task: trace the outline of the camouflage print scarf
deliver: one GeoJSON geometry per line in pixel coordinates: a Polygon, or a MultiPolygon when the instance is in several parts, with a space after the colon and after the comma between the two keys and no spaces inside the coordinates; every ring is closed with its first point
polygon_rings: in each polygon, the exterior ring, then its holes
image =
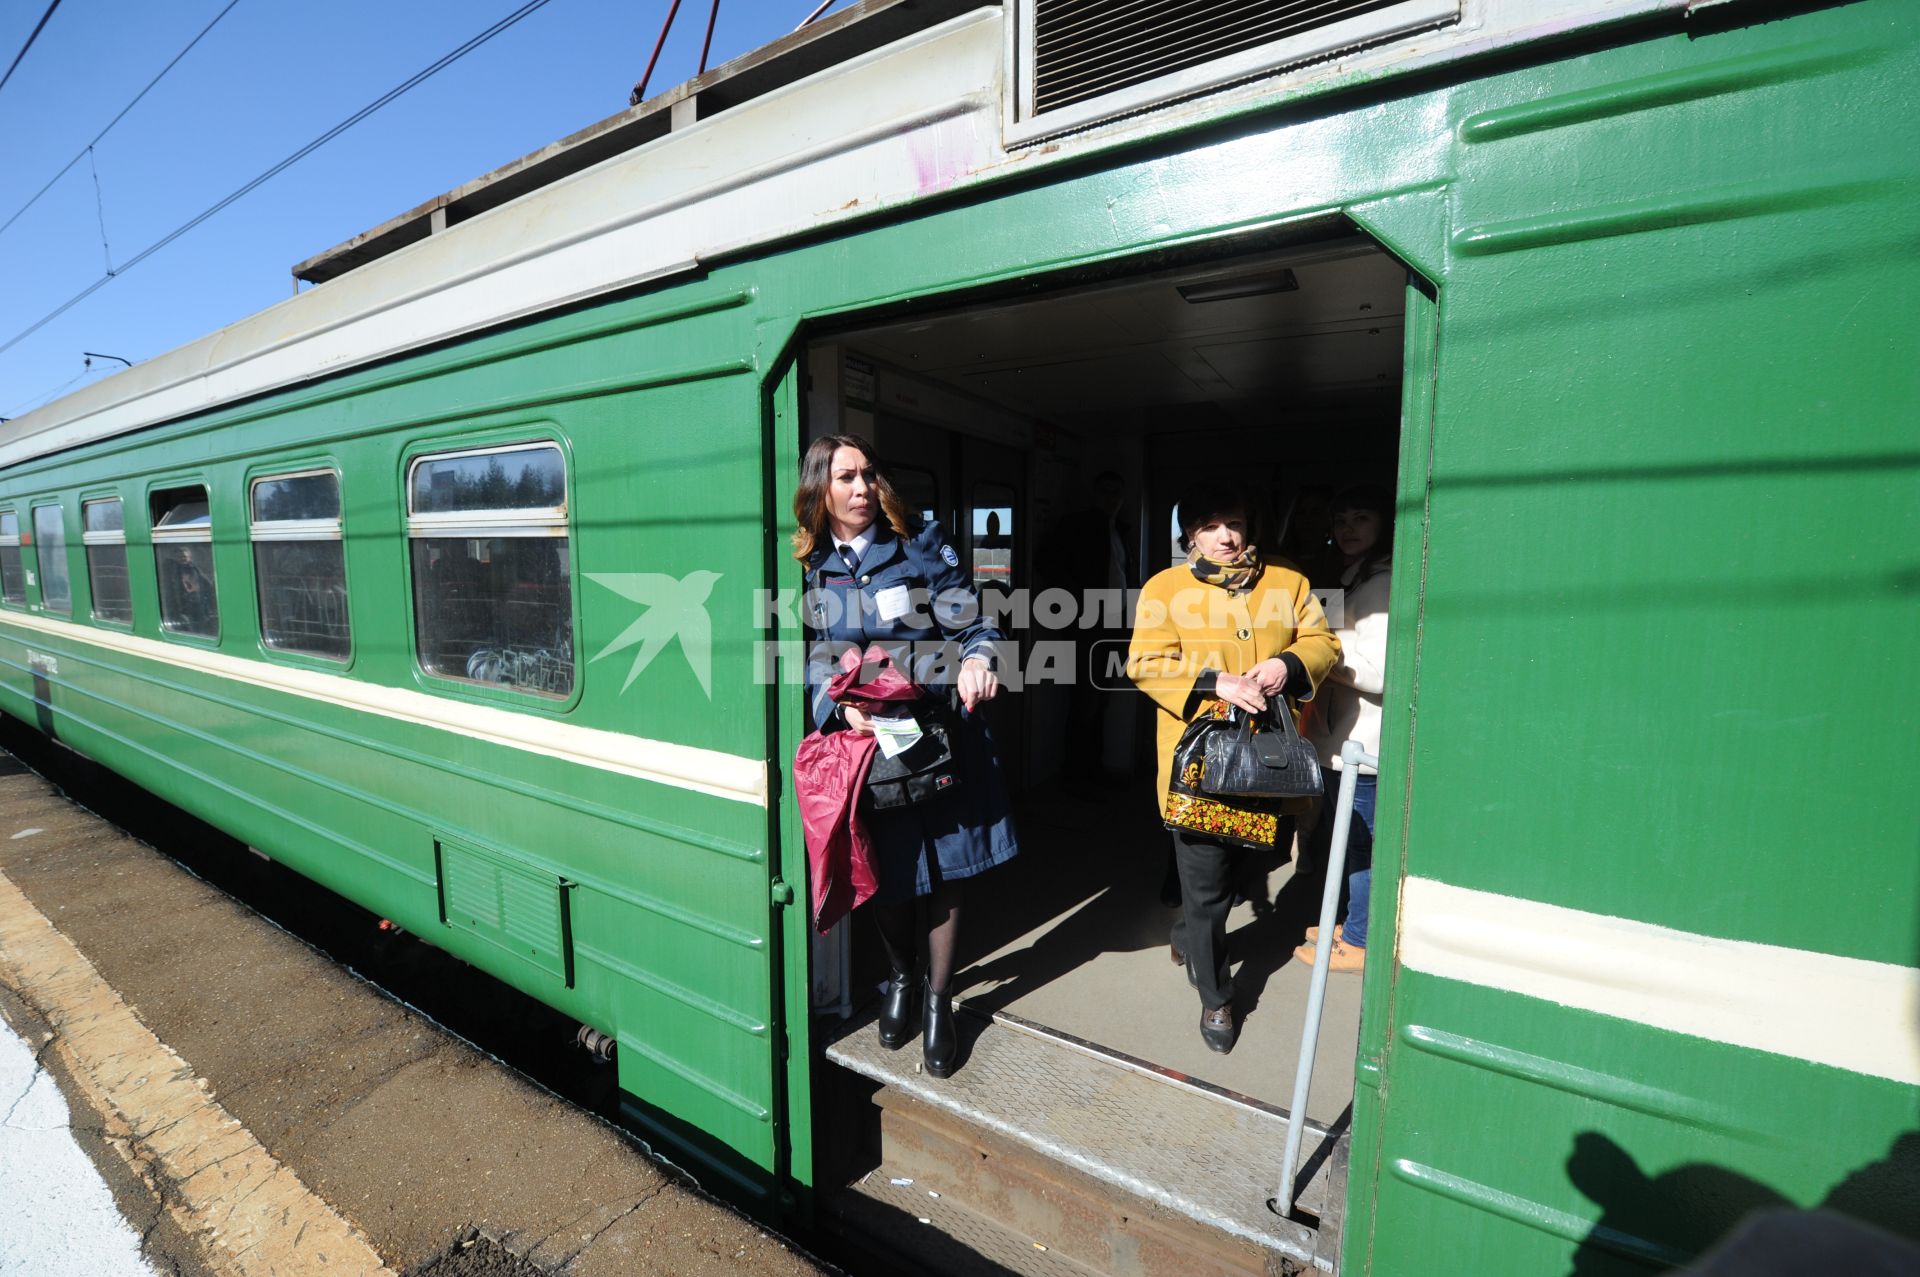
{"type": "Polygon", "coordinates": [[[1188,554],[1187,563],[1195,578],[1204,583],[1215,585],[1230,591],[1241,591],[1250,588],[1260,575],[1262,565],[1256,548],[1249,545],[1235,561],[1224,563],[1205,557],[1196,545],[1188,554]]]}

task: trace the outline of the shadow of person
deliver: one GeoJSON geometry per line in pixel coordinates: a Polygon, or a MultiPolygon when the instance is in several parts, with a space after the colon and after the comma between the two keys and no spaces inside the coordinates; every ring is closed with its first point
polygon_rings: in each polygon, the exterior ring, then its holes
{"type": "Polygon", "coordinates": [[[1155,892],[1165,836],[1153,815],[1152,795],[1144,792],[1091,805],[1049,794],[1028,800],[1018,814],[1023,853],[995,872],[976,898],[991,905],[969,913],[965,944],[969,952],[997,955],[958,969],[952,986],[974,1009],[991,1014],[1110,952],[1128,952],[1166,944],[1171,914],[1155,892]],[[1022,946],[1012,943],[1024,935],[1034,937],[1022,946]]]}
{"type": "Polygon", "coordinates": [[[1885,1157],[1862,1166],[1837,1183],[1820,1204],[1821,1209],[1844,1214],[1914,1241],[1920,1241],[1920,1129],[1896,1136],[1885,1157]]]}
{"type": "Polygon", "coordinates": [[[1885,1157],[1868,1163],[1844,1178],[1814,1210],[1762,1210],[1749,1217],[1685,1271],[1692,1277],[1796,1277],[1810,1273],[1843,1273],[1851,1277],[1913,1277],[1920,1268],[1920,1180],[1920,1130],[1897,1136],[1885,1157]]]}
{"type": "Polygon", "coordinates": [[[967,1006],[986,1015],[1004,1009],[1023,996],[1058,980],[1106,952],[1131,951],[1166,944],[1168,910],[1158,903],[1117,887],[1107,887],[1027,946],[1002,953],[987,961],[974,964],[956,975],[954,988],[964,994],[967,1006]],[[996,987],[967,992],[997,982],[996,987]]]}
{"type": "Polygon", "coordinates": [[[1574,1187],[1601,1208],[1601,1215],[1575,1252],[1569,1277],[1621,1277],[1677,1267],[1709,1247],[1755,1210],[1793,1205],[1777,1191],[1740,1173],[1709,1163],[1689,1163],[1649,1177],[1626,1150],[1606,1136],[1589,1130],[1576,1136],[1565,1168],[1574,1187]]]}
{"type": "Polygon", "coordinates": [[[1271,977],[1292,960],[1293,951],[1304,939],[1306,928],[1317,920],[1321,903],[1324,874],[1295,874],[1288,878],[1266,904],[1264,897],[1257,901],[1252,919],[1228,935],[1229,956],[1240,963],[1234,974],[1235,1003],[1242,1017],[1253,1014],[1271,977]]]}

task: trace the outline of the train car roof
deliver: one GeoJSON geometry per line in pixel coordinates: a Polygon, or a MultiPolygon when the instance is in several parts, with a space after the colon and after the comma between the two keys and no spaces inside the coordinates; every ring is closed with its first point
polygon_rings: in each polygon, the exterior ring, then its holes
{"type": "Polygon", "coordinates": [[[849,8],[448,192],[295,266],[294,275],[316,285],[219,331],[97,382],[0,427],[0,467],[196,414],[618,291],[692,274],[714,261],[979,184],[1306,97],[1624,22],[1689,12],[1715,0],[1401,0],[1367,16],[1050,112],[1027,109],[1036,81],[1021,60],[1030,0],[861,0],[849,8]]]}

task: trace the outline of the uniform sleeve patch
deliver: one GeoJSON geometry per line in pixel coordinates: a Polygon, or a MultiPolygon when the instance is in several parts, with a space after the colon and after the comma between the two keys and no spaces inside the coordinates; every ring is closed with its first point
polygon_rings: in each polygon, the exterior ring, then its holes
{"type": "Polygon", "coordinates": [[[959,561],[957,553],[951,545],[941,545],[940,555],[943,561],[950,567],[959,567],[959,561]]]}

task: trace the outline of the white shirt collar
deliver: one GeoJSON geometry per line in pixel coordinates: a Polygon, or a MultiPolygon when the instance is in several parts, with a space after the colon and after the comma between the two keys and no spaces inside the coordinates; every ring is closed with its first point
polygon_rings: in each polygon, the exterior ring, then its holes
{"type": "Polygon", "coordinates": [[[875,540],[874,525],[870,524],[867,528],[849,542],[841,543],[850,547],[854,563],[859,563],[875,540]]]}

